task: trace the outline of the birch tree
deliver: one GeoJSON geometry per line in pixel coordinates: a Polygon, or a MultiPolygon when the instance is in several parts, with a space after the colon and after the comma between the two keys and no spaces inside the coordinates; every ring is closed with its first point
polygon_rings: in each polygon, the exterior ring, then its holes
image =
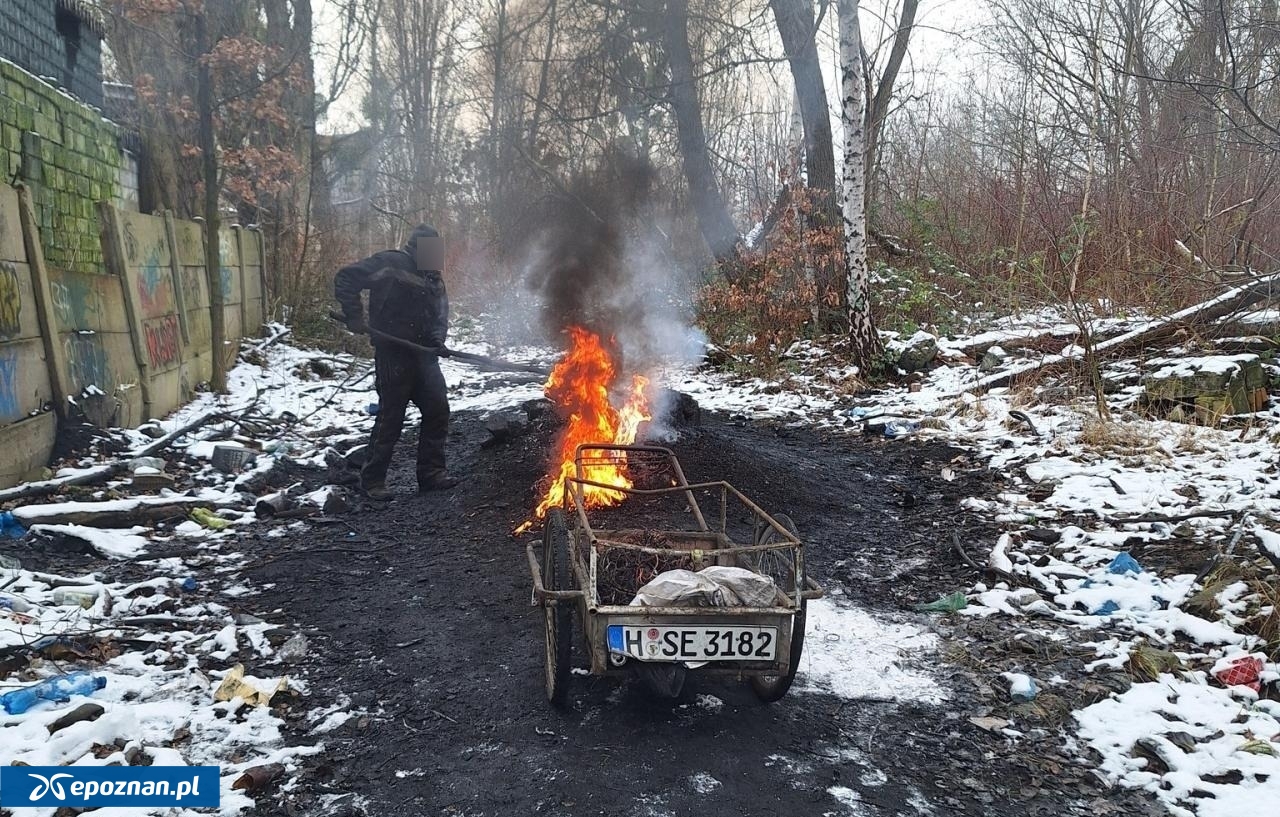
{"type": "Polygon", "coordinates": [[[865,78],[858,0],[838,0],[838,18],[842,88],[842,122],[844,130],[844,146],[841,200],[844,234],[844,257],[847,278],[846,295],[849,337],[854,361],[864,373],[873,371],[880,365],[883,348],[875,327],[871,310],[867,239],[866,198],[866,110],[863,98],[865,78]]]}

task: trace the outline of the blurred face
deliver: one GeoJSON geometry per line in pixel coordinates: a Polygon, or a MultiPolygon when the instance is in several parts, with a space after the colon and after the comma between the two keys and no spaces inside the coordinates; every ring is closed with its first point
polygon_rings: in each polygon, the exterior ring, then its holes
{"type": "Polygon", "coordinates": [[[445,250],[443,238],[438,237],[419,237],[416,242],[416,265],[419,271],[443,271],[445,258],[445,250]]]}

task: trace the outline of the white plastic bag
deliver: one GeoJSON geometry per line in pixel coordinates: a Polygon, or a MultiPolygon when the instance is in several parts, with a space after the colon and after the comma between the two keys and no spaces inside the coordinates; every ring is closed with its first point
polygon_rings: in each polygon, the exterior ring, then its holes
{"type": "Polygon", "coordinates": [[[764,607],[774,606],[776,595],[776,586],[772,578],[740,567],[714,566],[705,569],[696,574],[712,580],[726,591],[726,595],[733,597],[727,600],[729,606],[764,607]]]}
{"type": "Polygon", "coordinates": [[[742,568],[713,566],[696,573],[682,569],[663,572],[640,588],[631,605],[644,606],[733,607],[737,606],[758,607],[772,606],[777,595],[773,579],[742,568]]]}
{"type": "Polygon", "coordinates": [[[691,571],[681,569],[667,571],[657,576],[640,588],[636,596],[631,603],[634,606],[686,606],[695,607],[726,606],[724,590],[714,581],[691,571]]]}

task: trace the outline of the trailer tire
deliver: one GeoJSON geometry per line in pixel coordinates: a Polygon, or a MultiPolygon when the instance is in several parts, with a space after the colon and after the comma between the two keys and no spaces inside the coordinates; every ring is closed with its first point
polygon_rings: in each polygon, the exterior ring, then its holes
{"type": "MultiPolygon", "coordinates": [[[[789,655],[788,669],[783,675],[752,676],[750,680],[752,688],[758,699],[765,703],[772,703],[781,700],[789,690],[795,678],[803,651],[806,623],[807,601],[802,598],[798,609],[793,616],[789,655]]],[[[799,539],[799,534],[792,519],[785,514],[775,514],[774,519],[799,539]]],[[[767,544],[778,536],[769,528],[754,544],[767,544]]],[[[783,588],[789,591],[793,588],[783,588]]]]}
{"type": "MultiPolygon", "coordinates": [[[[573,627],[573,604],[562,600],[554,605],[544,605],[546,645],[545,650],[546,665],[545,680],[547,700],[555,706],[560,707],[567,705],[571,671],[573,627]]],[[[544,587],[549,590],[564,590],[571,588],[569,561],[569,536],[563,509],[553,508],[548,512],[543,529],[542,579],[544,587]]]]}

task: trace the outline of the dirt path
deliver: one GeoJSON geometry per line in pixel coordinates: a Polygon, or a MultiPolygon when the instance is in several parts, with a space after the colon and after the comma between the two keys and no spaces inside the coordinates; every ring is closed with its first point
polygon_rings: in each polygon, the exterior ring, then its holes
{"type": "MultiPolygon", "coordinates": [[[[540,428],[503,448],[480,449],[485,433],[474,413],[456,415],[450,456],[466,484],[447,495],[403,498],[385,509],[357,508],[340,523],[259,539],[261,553],[285,555],[247,573],[256,584],[271,586],[252,601],[259,614],[304,628],[314,651],[304,665],[314,705],[350,698],[351,707],[368,710],[324,737],[328,748],[289,795],[262,801],[264,813],[357,813],[351,800],[322,798],[353,791],[369,815],[825,815],[1047,815],[1149,812],[1144,801],[1101,791],[1089,770],[1060,756],[1035,756],[968,723],[968,716],[986,711],[963,674],[944,664],[937,674],[952,690],[952,700],[940,706],[852,699],[795,690],[783,703],[761,706],[745,687],[690,682],[680,702],[654,700],[644,688],[576,676],[570,712],[556,712],[543,700],[541,618],[531,606],[523,545],[508,533],[532,505],[532,487],[542,472],[552,430],[540,428]]],[[[976,576],[952,551],[951,530],[990,541],[989,529],[957,512],[958,499],[997,491],[986,472],[945,445],[864,440],[710,419],[675,446],[690,479],[725,478],[770,509],[790,512],[809,544],[810,571],[827,585],[843,585],[853,601],[887,615],[972,582],[976,576]],[[948,464],[957,477],[941,477],[948,464]]],[[[392,485],[412,485],[410,465],[402,456],[393,468],[392,485]]]]}

